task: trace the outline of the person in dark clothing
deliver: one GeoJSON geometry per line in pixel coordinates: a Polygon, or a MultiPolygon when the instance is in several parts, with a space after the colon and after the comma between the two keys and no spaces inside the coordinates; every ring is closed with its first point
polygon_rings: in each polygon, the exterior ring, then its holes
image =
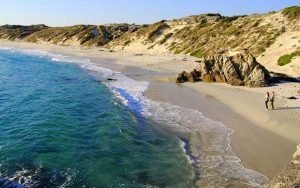
{"type": "Polygon", "coordinates": [[[275,96],[275,92],[273,91],[271,96],[270,99],[271,107],[273,111],[274,109],[274,104],[275,96]]]}

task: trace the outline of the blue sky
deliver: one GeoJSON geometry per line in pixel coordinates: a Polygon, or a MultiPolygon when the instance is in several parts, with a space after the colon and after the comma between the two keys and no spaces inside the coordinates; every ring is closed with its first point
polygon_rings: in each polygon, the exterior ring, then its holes
{"type": "Polygon", "coordinates": [[[81,24],[92,24],[115,23],[134,23],[138,24],[145,23],[152,23],[164,19],[168,19],[179,18],[185,16],[206,13],[220,13],[225,16],[258,13],[264,13],[275,10],[279,10],[286,7],[294,5],[300,5],[300,0],[205,0],[120,0],[0,0],[0,25],[7,24],[21,24],[26,25],[43,23],[47,25],[54,26],[81,24]]]}

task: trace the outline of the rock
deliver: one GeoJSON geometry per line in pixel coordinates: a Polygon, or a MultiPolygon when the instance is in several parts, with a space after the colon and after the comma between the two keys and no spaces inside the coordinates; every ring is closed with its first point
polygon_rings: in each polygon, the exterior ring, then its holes
{"type": "Polygon", "coordinates": [[[228,83],[235,86],[239,86],[260,87],[267,86],[270,82],[270,75],[268,71],[262,65],[258,63],[253,55],[246,50],[234,56],[227,56],[224,54],[218,54],[214,56],[209,56],[200,61],[198,65],[191,73],[184,77],[183,73],[179,75],[178,81],[182,81],[180,83],[188,81],[191,82],[200,81],[209,82],[228,83]]]}
{"type": "Polygon", "coordinates": [[[294,153],[293,158],[290,164],[276,177],[269,183],[268,188],[299,188],[300,186],[300,145],[297,146],[297,151],[294,153]]]}
{"type": "Polygon", "coordinates": [[[188,73],[185,71],[183,71],[183,72],[179,74],[177,78],[176,83],[183,83],[188,81],[189,73],[188,73]]]}
{"type": "Polygon", "coordinates": [[[111,78],[107,78],[107,81],[117,81],[117,79],[111,78]]]}
{"type": "Polygon", "coordinates": [[[199,75],[198,71],[194,69],[191,73],[189,73],[185,71],[184,71],[178,75],[176,82],[176,83],[180,83],[189,82],[193,83],[197,81],[199,81],[199,75]]]}

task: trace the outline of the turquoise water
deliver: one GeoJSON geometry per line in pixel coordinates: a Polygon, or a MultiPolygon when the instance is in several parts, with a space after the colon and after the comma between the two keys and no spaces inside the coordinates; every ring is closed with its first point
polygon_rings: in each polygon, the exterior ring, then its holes
{"type": "Polygon", "coordinates": [[[193,181],[193,171],[180,145],[180,139],[162,130],[158,129],[156,125],[139,114],[120,104],[110,90],[85,71],[75,64],[51,61],[51,59],[4,50],[0,50],[0,179],[0,185],[6,180],[18,183],[25,187],[152,187],[192,187],[193,181]]]}

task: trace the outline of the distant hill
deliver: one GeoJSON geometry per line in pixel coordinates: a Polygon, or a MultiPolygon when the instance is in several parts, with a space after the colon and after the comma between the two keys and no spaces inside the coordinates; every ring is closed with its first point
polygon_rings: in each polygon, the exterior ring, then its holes
{"type": "Polygon", "coordinates": [[[44,25],[22,26],[14,26],[6,25],[0,27],[0,39],[38,43],[47,43],[60,45],[77,46],[96,47],[100,46],[113,49],[121,49],[138,52],[163,53],[185,54],[201,58],[219,53],[234,53],[240,50],[247,49],[257,57],[258,61],[270,70],[285,73],[294,76],[300,76],[300,7],[294,6],[282,10],[278,12],[273,12],[266,14],[260,14],[236,16],[229,17],[218,14],[207,14],[191,16],[173,20],[164,20],[153,24],[147,25],[114,24],[97,26],[93,25],[78,25],[67,27],[48,27],[44,25]]]}

